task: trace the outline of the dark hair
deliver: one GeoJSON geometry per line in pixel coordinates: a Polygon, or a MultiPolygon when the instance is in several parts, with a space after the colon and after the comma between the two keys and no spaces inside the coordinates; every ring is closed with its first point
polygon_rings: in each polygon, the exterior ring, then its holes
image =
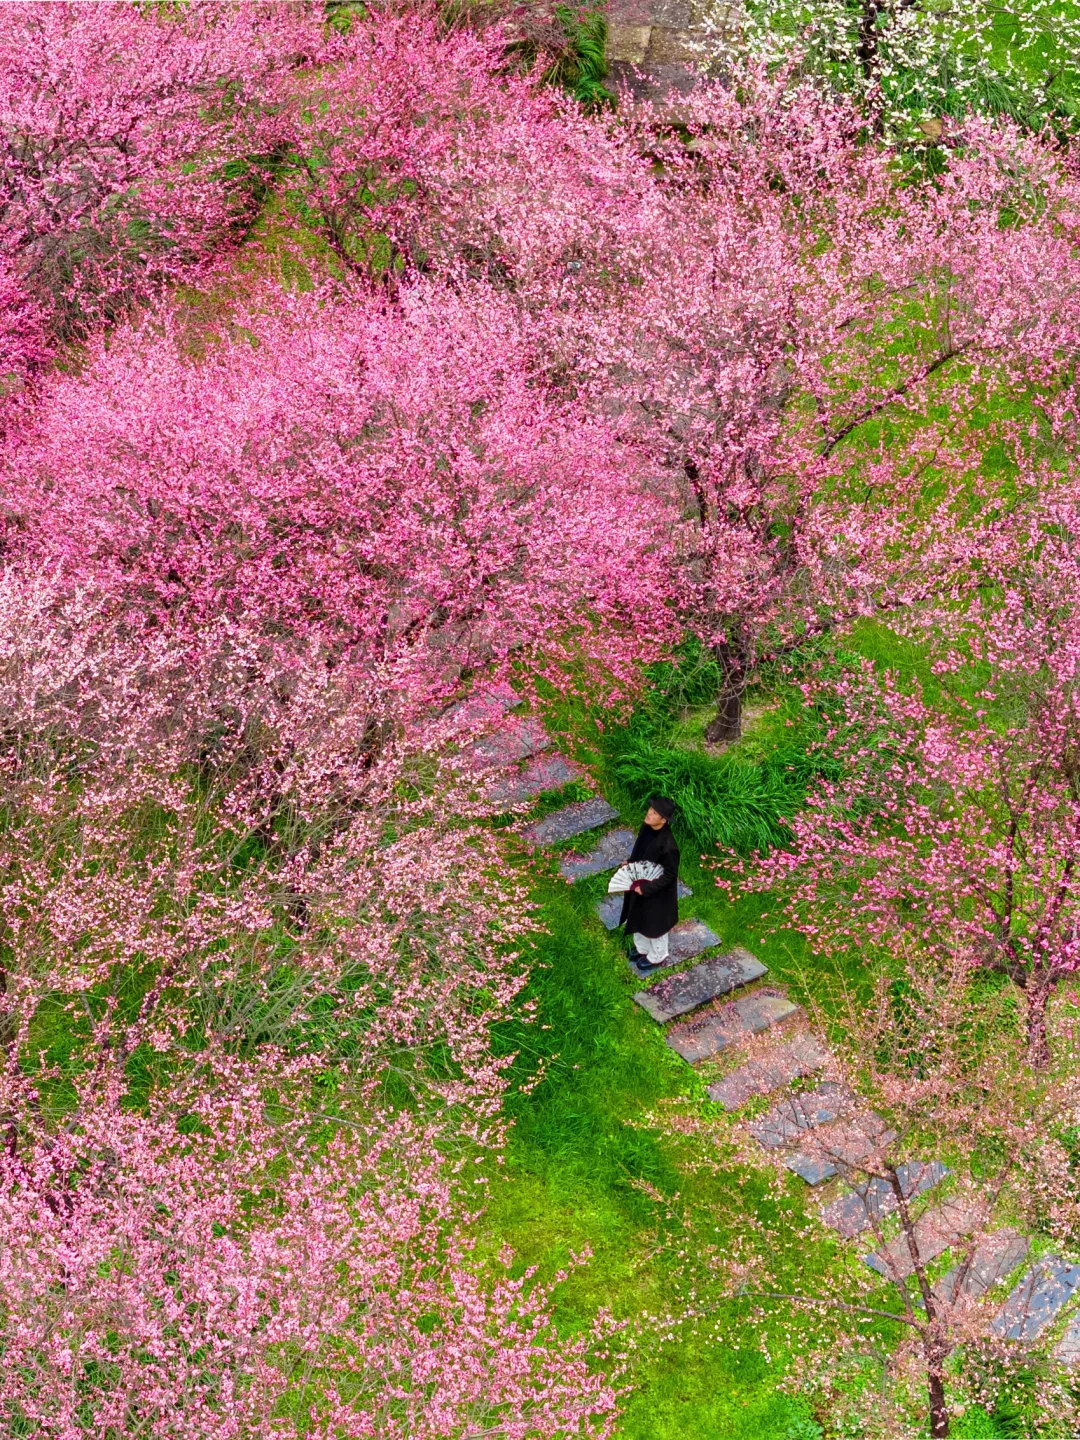
{"type": "Polygon", "coordinates": [[[650,801],[650,807],[666,819],[670,821],[675,812],[676,807],[674,801],[665,796],[654,796],[650,801]]]}

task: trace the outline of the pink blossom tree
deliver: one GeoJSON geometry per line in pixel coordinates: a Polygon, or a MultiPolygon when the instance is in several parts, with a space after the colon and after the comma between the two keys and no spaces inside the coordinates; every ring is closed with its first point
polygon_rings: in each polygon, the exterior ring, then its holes
{"type": "Polygon", "coordinates": [[[268,644],[322,644],[333,661],[384,674],[420,702],[478,663],[502,661],[515,648],[570,644],[577,654],[599,656],[614,675],[671,633],[659,543],[670,518],[646,500],[631,459],[616,447],[607,426],[543,385],[512,307],[487,293],[455,295],[438,288],[389,307],[375,296],[330,305],[269,295],[276,309],[193,364],[173,339],[146,327],[117,336],[80,377],[56,381],[35,430],[5,472],[9,544],[36,567],[60,565],[71,583],[99,586],[149,623],[197,631],[219,613],[262,631],[268,644]]]}
{"type": "Polygon", "coordinates": [[[1068,488],[1021,527],[982,570],[983,590],[908,619],[908,630],[930,650],[936,694],[867,664],[808,693],[837,706],[823,744],[841,770],[837,779],[822,784],[792,823],[795,845],[762,861],[749,884],[784,888],[790,916],[812,940],[828,933],[830,945],[857,953],[866,944],[889,951],[900,944],[939,958],[959,948],[971,966],[1005,975],[1024,994],[1031,1056],[1040,1067],[1050,1063],[1050,1001],[1079,963],[1076,852],[1080,810],[1076,768],[1077,728],[1078,579],[1073,551],[1075,508],[1068,488]]]}
{"type": "Polygon", "coordinates": [[[2,1078],[5,1108],[23,1116],[17,1139],[0,1156],[0,1333],[8,1362],[0,1379],[0,1410],[8,1426],[51,1435],[138,1433],[203,1440],[207,1434],[429,1437],[496,1432],[513,1440],[611,1434],[617,1392],[591,1362],[613,1329],[603,1315],[592,1331],[571,1339],[557,1335],[550,1317],[550,1288],[471,1258],[460,1198],[435,1160],[422,1127],[369,1115],[363,1130],[342,1130],[322,1141],[305,1126],[268,1122],[255,1084],[194,1093],[181,1125],[167,1108],[147,1115],[126,1110],[114,1078],[82,1087],[62,1127],[45,1123],[26,1082],[7,1071],[2,1078]]]}
{"type": "MultiPolygon", "coordinates": [[[[801,1280],[799,1258],[767,1207],[745,1225],[746,1237],[729,1283],[751,1299],[759,1321],[780,1314],[802,1358],[795,1371],[807,1391],[824,1396],[863,1434],[893,1437],[927,1427],[934,1437],[949,1436],[955,1416],[971,1405],[989,1407],[1012,1387],[1018,1369],[1032,1365],[1042,1376],[1037,1399],[1041,1420],[1054,1426],[1071,1414],[1073,1404],[1067,1373],[1046,1356],[1046,1335],[1012,1340],[1002,1333],[1025,1312],[1015,1307],[1005,1326],[994,1322],[1021,1272],[1033,1236],[1048,1236],[1057,1245],[1076,1246],[1080,1216],[1076,1182],[1061,1154],[1079,1099],[1070,1060],[1052,1076],[1033,1074],[1028,1064],[1025,1024],[1006,987],[987,986],[958,950],[931,967],[913,946],[873,970],[856,990],[834,970],[820,979],[811,1011],[815,1028],[828,1034],[832,1053],[826,1071],[840,1119],[805,1132],[798,1145],[804,1161],[833,1168],[847,1184],[821,1213],[809,1208],[798,1240],[822,1242],[824,1218],[839,1232],[838,1252],[824,1279],[809,1287],[801,1280]],[[858,1374],[881,1368],[881,1383],[862,1387],[858,1374]]],[[[750,1137],[755,1121],[743,1121],[734,1134],[715,1120],[702,1125],[715,1144],[734,1144],[742,1161],[759,1165],[765,1152],[750,1137]]],[[[791,1207],[790,1174],[778,1162],[774,1195],[783,1211],[791,1207]]]]}
{"type": "Polygon", "coordinates": [[[292,66],[321,31],[313,13],[282,6],[197,4],[176,9],[121,3],[90,4],[66,0],[48,5],[13,3],[0,11],[0,253],[61,336],[70,337],[118,313],[229,242],[231,232],[251,221],[257,198],[243,182],[243,158],[255,141],[254,121],[280,70],[292,66]]]}
{"type": "Polygon", "coordinates": [[[856,112],[781,79],[750,76],[740,86],[700,86],[685,104],[691,144],[661,130],[648,111],[639,121],[637,143],[663,175],[647,188],[623,184],[617,205],[600,186],[596,225],[548,274],[530,279],[558,364],[651,460],[660,504],[674,492],[694,523],[679,539],[677,575],[683,615],[720,657],[727,680],[713,739],[737,735],[742,691],[757,662],[865,615],[899,609],[934,593],[962,568],[1003,501],[981,464],[988,447],[1022,444],[1024,433],[986,403],[991,395],[1029,396],[1051,431],[1067,422],[1070,392],[1059,385],[1076,350],[1076,190],[1069,163],[1016,134],[972,123],[956,143],[944,176],[923,182],[900,176],[888,152],[862,143],[856,112]]]}

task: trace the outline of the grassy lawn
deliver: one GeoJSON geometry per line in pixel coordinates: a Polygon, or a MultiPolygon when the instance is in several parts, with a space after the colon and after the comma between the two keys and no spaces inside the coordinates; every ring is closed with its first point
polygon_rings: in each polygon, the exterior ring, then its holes
{"type": "MultiPolygon", "coordinates": [[[[665,1327],[649,1319],[678,1308],[689,1284],[679,1252],[687,1243],[684,1221],[724,1251],[733,1240],[742,1216],[774,1207],[763,1172],[723,1159],[713,1174],[691,1163],[694,1142],[674,1137],[649,1116],[680,1103],[705,1116],[718,1113],[705,1096],[705,1079],[665,1046],[661,1029],[631,998],[641,983],[626,962],[621,933],[609,934],[593,912],[609,876],[598,876],[571,886],[555,876],[553,857],[539,865],[533,890],[548,932],[540,939],[530,994],[539,1003],[538,1025],[511,1036],[520,1080],[533,1077],[542,1058],[544,1075],[537,1087],[510,1102],[515,1122],[504,1171],[494,1181],[487,1222],[490,1245],[511,1244],[521,1263],[549,1276],[586,1249],[592,1258],[558,1288],[558,1317],[569,1332],[588,1324],[599,1308],[609,1307],[642,1342],[630,1355],[630,1394],[618,1433],[640,1440],[672,1440],[676,1437],[799,1437],[820,1436],[805,1400],[779,1389],[792,1355],[779,1323],[762,1333],[751,1326],[745,1302],[726,1297],[720,1284],[696,1288],[702,1319],[665,1327]]],[[[756,953],[796,999],[802,992],[806,954],[799,936],[761,938],[768,897],[752,895],[732,906],[689,843],[683,843],[682,875],[694,893],[680,903],[681,918],[700,917],[728,944],[743,944],[756,953]]],[[[794,1238],[805,1216],[806,1188],[793,1176],[788,1186],[795,1281],[812,1288],[814,1275],[841,1259],[827,1229],[809,1243],[794,1238]]],[[[637,828],[641,809],[623,792],[599,753],[579,746],[576,754],[590,765],[626,825],[637,828]]],[[[565,712],[548,721],[556,728],[586,730],[565,712]]]]}
{"type": "MultiPolygon", "coordinates": [[[[538,1002],[538,1024],[507,1037],[520,1081],[533,1079],[542,1060],[543,1079],[511,1100],[514,1125],[506,1165],[493,1182],[485,1243],[512,1245],[521,1263],[549,1277],[583,1251],[592,1258],[558,1287],[558,1320],[570,1333],[608,1306],[641,1344],[629,1354],[629,1393],[617,1433],[639,1440],[724,1437],[801,1440],[850,1434],[813,1414],[807,1401],[782,1384],[798,1351],[812,1357],[823,1341],[783,1306],[763,1328],[753,1324],[746,1304],[681,1257],[689,1229],[726,1251],[750,1217],[758,1216],[790,1236],[786,1287],[813,1294],[816,1278],[839,1267],[862,1266],[858,1255],[812,1218],[807,1236],[798,1234],[817,1208],[808,1188],[792,1176],[787,1185],[788,1217],[778,1216],[763,1168],[741,1164],[723,1149],[732,1124],[706,1097],[706,1079],[666,1047],[661,1028],[631,999],[640,982],[627,963],[620,932],[609,934],[593,912],[606,887],[607,874],[569,886],[555,875],[555,856],[535,864],[533,894],[548,932],[539,939],[530,995],[538,1002]],[[703,1137],[686,1138],[662,1123],[664,1112],[681,1109],[711,1123],[703,1137]],[[668,1326],[653,1319],[683,1304],[692,1282],[703,1317],[668,1326]],[[709,1170],[693,1162],[710,1147],[715,1164],[709,1170]]],[[[728,945],[745,945],[769,967],[768,981],[784,985],[793,999],[822,1001],[833,978],[795,933],[768,933],[768,894],[729,900],[684,833],[681,872],[694,893],[680,903],[681,918],[700,917],[728,945]]],[[[590,769],[628,827],[640,823],[641,803],[620,784],[608,752],[573,738],[595,733],[583,712],[554,707],[547,724],[590,769]]],[[[776,745],[787,745],[804,720],[783,696],[759,697],[754,720],[737,750],[759,765],[776,745]]],[[[933,683],[922,655],[877,625],[862,625],[848,647],[912,679],[933,683]]],[[[971,1411],[953,1425],[956,1436],[1030,1435],[1023,1416],[971,1411]]],[[[698,752],[702,717],[689,712],[668,731],[671,744],[698,752]]],[[[884,1349],[892,1348],[895,1328],[882,1323],[872,1333],[884,1349]]],[[[858,966],[843,979],[857,988],[864,980],[858,966]]],[[[896,1297],[883,1287],[880,1300],[891,1308],[896,1297]]]]}

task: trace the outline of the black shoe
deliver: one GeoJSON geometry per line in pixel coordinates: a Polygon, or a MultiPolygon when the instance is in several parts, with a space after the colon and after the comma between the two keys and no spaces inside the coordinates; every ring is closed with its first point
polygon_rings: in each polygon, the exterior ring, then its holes
{"type": "Polygon", "coordinates": [[[663,968],[665,962],[650,962],[645,956],[639,956],[634,962],[638,971],[642,974],[648,974],[660,968],[663,968]]]}

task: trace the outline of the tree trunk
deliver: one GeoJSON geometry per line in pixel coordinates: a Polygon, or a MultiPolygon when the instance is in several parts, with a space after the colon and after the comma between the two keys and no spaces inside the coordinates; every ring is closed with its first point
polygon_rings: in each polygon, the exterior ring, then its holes
{"type": "Polygon", "coordinates": [[[742,703],[746,682],[746,653],[742,645],[722,642],[714,646],[714,653],[722,668],[723,680],[718,699],[717,714],[705,729],[704,736],[706,742],[711,744],[726,743],[738,740],[742,733],[742,703]]]}
{"type": "Polygon", "coordinates": [[[943,1372],[933,1367],[928,1373],[928,1387],[930,1407],[930,1432],[932,1437],[948,1437],[950,1433],[950,1421],[945,1396],[943,1372]]]}
{"type": "Polygon", "coordinates": [[[704,739],[710,744],[725,743],[738,740],[742,732],[742,689],[725,688],[719,697],[717,714],[704,731],[704,739]]]}
{"type": "Polygon", "coordinates": [[[1044,986],[1026,990],[1028,1057],[1035,1070],[1045,1070],[1050,1063],[1050,1053],[1046,1025],[1049,992],[1044,986]]]}
{"type": "Polygon", "coordinates": [[[878,46],[877,23],[879,8],[875,0],[863,0],[859,20],[857,54],[865,80],[872,83],[877,77],[878,63],[878,46]]]}

